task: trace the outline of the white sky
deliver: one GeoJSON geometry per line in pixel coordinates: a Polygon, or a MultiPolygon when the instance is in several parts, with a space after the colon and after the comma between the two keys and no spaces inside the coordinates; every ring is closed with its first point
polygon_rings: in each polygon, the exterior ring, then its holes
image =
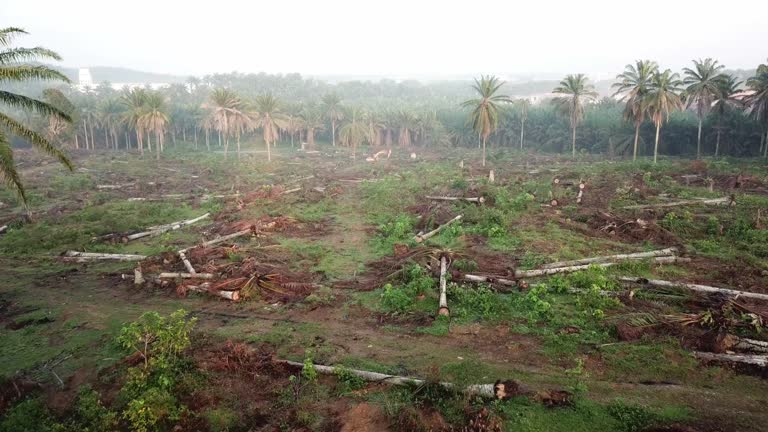
{"type": "Polygon", "coordinates": [[[695,58],[713,56],[730,68],[753,68],[768,57],[768,0],[705,0],[563,1],[541,0],[514,1],[450,0],[253,0],[249,1],[137,0],[1,0],[0,5],[0,26],[20,26],[33,34],[20,40],[22,46],[42,45],[60,52],[67,66],[120,66],[146,71],[196,75],[215,72],[299,72],[303,74],[444,75],[487,73],[570,73],[583,72],[602,77],[613,76],[636,57],[657,60],[664,67],[679,69],[695,58]]]}

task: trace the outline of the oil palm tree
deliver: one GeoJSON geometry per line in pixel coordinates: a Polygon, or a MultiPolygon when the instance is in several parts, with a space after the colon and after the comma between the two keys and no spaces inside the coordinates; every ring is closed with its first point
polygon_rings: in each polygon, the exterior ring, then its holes
{"type": "Polygon", "coordinates": [[[668,119],[671,112],[682,109],[683,102],[680,94],[682,90],[681,86],[683,82],[679,79],[679,75],[668,69],[663,72],[656,72],[653,76],[648,89],[648,93],[643,99],[643,107],[648,113],[656,128],[654,150],[654,163],[657,162],[659,138],[661,124],[668,119]]]}
{"type": "Polygon", "coordinates": [[[570,124],[572,131],[572,156],[575,157],[576,151],[576,130],[579,124],[583,121],[584,115],[584,107],[586,102],[596,99],[598,95],[593,86],[588,82],[588,78],[582,74],[567,75],[553,91],[553,93],[565,95],[554,99],[555,104],[559,106],[560,110],[569,117],[570,124]]]}
{"type": "Polygon", "coordinates": [[[144,148],[143,143],[144,131],[142,125],[139,121],[144,112],[147,98],[147,92],[143,89],[139,88],[136,88],[125,91],[121,97],[121,102],[124,106],[124,110],[122,118],[122,122],[126,127],[134,129],[140,154],[144,155],[144,148]]]}
{"type": "Polygon", "coordinates": [[[616,76],[618,82],[612,86],[616,89],[614,96],[621,95],[621,99],[625,104],[625,108],[623,114],[624,120],[633,123],[635,128],[633,151],[633,162],[637,158],[639,135],[639,130],[647,115],[643,101],[647,95],[650,82],[655,74],[658,70],[658,66],[655,62],[648,60],[637,60],[634,65],[630,64],[626,65],[624,72],[616,76]]]}
{"type": "MultiPolygon", "coordinates": [[[[47,103],[57,108],[63,112],[71,116],[76,112],[76,108],[66,97],[61,91],[54,89],[46,89],[43,93],[43,100],[47,103]]],[[[49,116],[46,132],[46,138],[51,142],[61,144],[61,137],[64,132],[71,128],[73,122],[65,120],[58,116],[49,116]]]]}
{"type": "Polygon", "coordinates": [[[482,137],[482,165],[486,166],[486,144],[488,136],[498,127],[498,118],[499,104],[504,103],[511,102],[510,97],[498,93],[504,82],[494,76],[481,76],[480,79],[475,79],[475,83],[472,87],[477,94],[475,98],[464,101],[460,106],[472,109],[469,118],[475,132],[482,137]]]}
{"type": "Polygon", "coordinates": [[[730,108],[740,106],[741,102],[734,97],[739,91],[740,82],[733,76],[725,73],[718,82],[718,91],[712,106],[712,112],[717,116],[717,125],[715,153],[715,157],[719,157],[722,126],[722,120],[725,114],[730,108]]]}
{"type": "Polygon", "coordinates": [[[530,108],[530,101],[524,98],[519,101],[518,105],[520,108],[520,120],[521,124],[520,137],[520,148],[522,151],[524,146],[524,142],[525,122],[527,121],[529,108],[530,108]]]}
{"type": "Polygon", "coordinates": [[[324,126],[322,113],[315,104],[309,104],[303,108],[300,116],[304,128],[306,132],[306,142],[310,149],[315,147],[315,132],[322,129],[324,126]]]}
{"type": "Polygon", "coordinates": [[[285,128],[288,122],[288,116],[281,111],[279,101],[276,97],[271,94],[264,94],[257,97],[255,102],[254,125],[257,128],[261,128],[263,133],[263,138],[266,144],[268,157],[268,161],[271,161],[271,146],[277,139],[280,129],[285,128]]]}
{"type": "Polygon", "coordinates": [[[363,113],[359,110],[353,109],[348,117],[350,119],[340,128],[340,139],[343,144],[352,148],[352,155],[353,159],[356,158],[356,152],[357,148],[369,135],[369,128],[364,119],[363,113]]]}
{"type": "Polygon", "coordinates": [[[164,138],[169,122],[169,116],[164,97],[160,94],[156,92],[151,92],[147,94],[144,112],[138,119],[141,129],[149,133],[154,133],[156,140],[155,149],[156,147],[156,157],[159,161],[161,153],[164,149],[164,138]]]}
{"type": "Polygon", "coordinates": [[[231,90],[222,88],[218,88],[213,90],[210,96],[209,101],[205,106],[210,111],[206,120],[206,125],[219,133],[219,137],[220,145],[222,134],[224,138],[224,151],[225,159],[228,155],[229,139],[233,132],[239,132],[246,121],[247,114],[245,104],[239,96],[231,90]]]}
{"type": "Polygon", "coordinates": [[[409,147],[412,143],[412,135],[413,131],[416,127],[417,119],[413,113],[402,108],[397,114],[395,119],[398,130],[398,143],[400,147],[409,147]]]}
{"type": "Polygon", "coordinates": [[[695,106],[695,110],[698,120],[697,149],[697,158],[701,158],[701,144],[702,126],[703,120],[709,111],[719,91],[719,82],[724,78],[721,73],[724,66],[719,64],[716,60],[709,58],[702,60],[693,60],[694,68],[683,68],[684,76],[683,83],[686,87],[684,93],[687,107],[695,106]]]}
{"type": "MultiPolygon", "coordinates": [[[[21,62],[43,60],[61,60],[60,56],[52,51],[41,47],[31,48],[8,48],[16,37],[27,33],[23,29],[12,27],[0,29],[0,83],[21,82],[32,80],[54,80],[70,82],[63,74],[48,67],[40,65],[28,65],[21,62]]],[[[26,193],[14,162],[10,136],[16,136],[29,142],[32,146],[57,159],[71,171],[73,166],[65,154],[45,137],[31,129],[23,123],[0,111],[0,178],[17,196],[24,207],[28,209],[26,193]]],[[[48,117],[55,117],[66,122],[71,122],[70,115],[50,103],[4,90],[0,90],[0,102],[7,107],[48,117]]]]}
{"type": "Polygon", "coordinates": [[[763,157],[768,159],[768,64],[762,64],[758,66],[755,76],[748,79],[746,85],[752,92],[745,101],[750,115],[759,123],[762,129],[761,140],[763,143],[763,157]]]}
{"type": "Polygon", "coordinates": [[[332,136],[332,143],[334,147],[336,144],[335,138],[336,136],[336,124],[344,118],[344,113],[340,97],[334,93],[329,93],[322,97],[322,107],[325,118],[330,121],[332,136]]]}
{"type": "Polygon", "coordinates": [[[107,136],[111,136],[113,146],[116,151],[118,147],[118,130],[123,114],[123,108],[118,100],[113,98],[109,98],[101,102],[98,107],[99,115],[99,120],[105,132],[105,140],[108,141],[107,136]]]}

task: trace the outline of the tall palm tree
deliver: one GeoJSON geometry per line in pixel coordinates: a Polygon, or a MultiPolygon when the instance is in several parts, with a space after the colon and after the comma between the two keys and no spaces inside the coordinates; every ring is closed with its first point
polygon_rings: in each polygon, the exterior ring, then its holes
{"type": "Polygon", "coordinates": [[[663,72],[655,72],[649,85],[649,91],[643,101],[643,108],[646,109],[656,127],[654,150],[654,163],[657,162],[659,138],[661,124],[668,119],[671,112],[682,109],[683,102],[680,94],[682,90],[679,75],[668,69],[663,72]]]}
{"type": "Polygon", "coordinates": [[[520,139],[520,148],[522,151],[524,146],[524,142],[525,122],[527,121],[529,108],[530,108],[530,101],[524,98],[519,101],[518,105],[519,105],[520,109],[520,120],[521,124],[520,139]]]}
{"type": "Polygon", "coordinates": [[[475,132],[482,137],[482,165],[486,166],[486,144],[488,136],[498,127],[498,118],[499,104],[511,102],[509,97],[498,93],[504,82],[494,76],[481,76],[479,80],[475,78],[475,83],[472,87],[476,92],[478,97],[464,101],[460,106],[472,109],[469,119],[475,132]]]}
{"type": "MultiPolygon", "coordinates": [[[[61,91],[54,89],[47,89],[43,91],[43,100],[47,103],[57,108],[67,114],[71,116],[76,112],[76,108],[66,97],[61,91]]],[[[73,122],[67,121],[57,116],[49,116],[48,121],[48,125],[46,131],[46,138],[51,142],[61,144],[61,135],[66,131],[71,128],[73,122]]]]}
{"type": "Polygon", "coordinates": [[[703,119],[709,111],[719,91],[719,82],[724,78],[720,72],[725,68],[715,60],[709,58],[702,60],[694,60],[694,69],[688,68],[683,69],[684,74],[683,83],[686,86],[685,91],[685,99],[688,107],[695,105],[695,109],[698,119],[697,152],[697,158],[701,158],[701,140],[703,119]]]}
{"type": "Polygon", "coordinates": [[[306,142],[310,149],[315,147],[315,132],[324,128],[324,126],[322,113],[315,104],[309,104],[302,109],[301,115],[301,120],[306,133],[306,142]]]}
{"type": "Polygon", "coordinates": [[[218,88],[211,93],[208,104],[204,106],[210,110],[205,124],[210,128],[216,130],[219,134],[219,140],[224,136],[224,151],[225,159],[228,155],[229,139],[233,132],[239,133],[247,122],[246,106],[240,97],[230,89],[218,88]]]}
{"type": "Polygon", "coordinates": [[[568,115],[572,132],[572,156],[575,157],[576,151],[576,130],[578,125],[583,121],[584,115],[584,107],[585,103],[596,99],[598,95],[593,86],[588,82],[588,78],[583,74],[577,74],[575,75],[567,75],[553,91],[556,94],[561,94],[565,96],[555,97],[554,102],[558,105],[562,112],[568,115]]]}
{"type": "Polygon", "coordinates": [[[623,73],[616,76],[618,82],[613,85],[616,90],[614,96],[618,95],[622,95],[621,100],[626,104],[623,114],[625,121],[630,121],[634,124],[635,128],[633,152],[633,162],[637,158],[639,135],[639,130],[647,115],[643,101],[647,95],[650,82],[654,75],[658,70],[658,66],[655,62],[648,60],[636,60],[635,65],[627,64],[623,73]]]}
{"type": "Polygon", "coordinates": [[[353,152],[352,157],[356,159],[356,152],[357,148],[369,135],[369,128],[363,118],[364,116],[362,112],[354,108],[349,115],[349,120],[344,124],[340,130],[340,138],[342,143],[347,146],[351,147],[353,152]]]}
{"type": "Polygon", "coordinates": [[[332,143],[334,147],[336,144],[335,138],[336,136],[336,124],[344,118],[344,113],[340,97],[334,93],[329,93],[322,97],[322,107],[325,118],[330,121],[332,134],[332,143]]]}
{"type": "Polygon", "coordinates": [[[99,120],[105,132],[105,140],[108,141],[107,136],[111,136],[114,149],[117,150],[118,146],[118,129],[123,113],[123,108],[118,100],[113,98],[109,98],[101,102],[98,107],[99,115],[99,120]]]}
{"type": "Polygon", "coordinates": [[[761,140],[763,143],[763,157],[768,159],[768,64],[762,64],[758,66],[755,76],[748,79],[746,85],[752,92],[745,101],[750,115],[759,123],[762,129],[761,140]]]}
{"type": "Polygon", "coordinates": [[[742,103],[734,97],[739,91],[740,82],[734,76],[727,74],[723,74],[723,78],[718,81],[718,91],[715,97],[712,107],[712,111],[717,117],[717,127],[716,138],[715,157],[719,156],[722,127],[721,125],[723,117],[730,108],[739,106],[742,103]]]}
{"type": "MultiPolygon", "coordinates": [[[[65,75],[46,66],[22,64],[25,61],[50,60],[61,60],[60,56],[52,51],[41,47],[31,48],[8,48],[16,37],[27,33],[22,29],[13,27],[0,29],[0,83],[11,82],[22,82],[32,80],[55,80],[69,82],[65,75]]],[[[65,154],[45,137],[32,130],[23,123],[0,111],[0,178],[18,197],[23,206],[28,209],[27,196],[14,162],[10,136],[14,135],[27,141],[38,149],[56,158],[71,171],[73,166],[65,154]]],[[[8,107],[49,117],[54,117],[71,123],[71,116],[50,103],[0,89],[0,102],[8,107]]]]}
{"type": "Polygon", "coordinates": [[[144,131],[139,120],[144,113],[147,96],[147,92],[143,89],[139,88],[136,88],[125,91],[121,97],[121,102],[125,108],[122,120],[126,127],[134,129],[140,154],[144,155],[144,148],[143,143],[144,131]]]}
{"type": "Polygon", "coordinates": [[[412,112],[402,109],[396,115],[396,124],[399,130],[398,133],[398,143],[400,147],[409,147],[412,143],[412,132],[416,127],[417,118],[412,112]]]}
{"type": "Polygon", "coordinates": [[[255,117],[254,127],[263,129],[263,137],[266,144],[268,157],[268,161],[271,161],[271,153],[270,146],[278,139],[279,130],[285,127],[288,122],[288,117],[281,111],[279,101],[276,97],[271,94],[264,94],[257,97],[255,103],[255,117]]]}
{"type": "Polygon", "coordinates": [[[141,129],[149,133],[154,133],[156,138],[156,157],[159,161],[161,153],[164,149],[164,138],[169,122],[169,117],[164,97],[160,94],[156,92],[150,92],[147,95],[144,111],[138,120],[141,129]]]}

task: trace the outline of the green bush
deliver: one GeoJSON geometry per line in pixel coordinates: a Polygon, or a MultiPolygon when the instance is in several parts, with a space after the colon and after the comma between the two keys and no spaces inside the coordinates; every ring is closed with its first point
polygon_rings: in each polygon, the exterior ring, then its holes
{"type": "Polygon", "coordinates": [[[607,407],[608,413],[619,422],[621,428],[620,430],[624,432],[638,432],[646,429],[654,424],[658,421],[658,416],[647,408],[639,405],[631,404],[624,402],[618,398],[607,407]]]}

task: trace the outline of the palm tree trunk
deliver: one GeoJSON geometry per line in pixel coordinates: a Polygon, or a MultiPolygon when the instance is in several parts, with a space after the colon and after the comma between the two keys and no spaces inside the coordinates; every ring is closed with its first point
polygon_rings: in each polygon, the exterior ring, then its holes
{"type": "Polygon", "coordinates": [[[271,146],[269,141],[265,140],[267,149],[268,158],[268,162],[271,162],[271,146]]]}
{"type": "Polygon", "coordinates": [[[222,145],[222,136],[221,131],[218,131],[218,144],[220,148],[222,145]]]}
{"type": "Polygon", "coordinates": [[[142,139],[142,136],[138,129],[136,131],[137,144],[139,148],[140,152],[140,156],[141,154],[143,157],[144,151],[142,139]]]}
{"type": "Polygon", "coordinates": [[[241,147],[240,132],[239,129],[236,135],[237,155],[239,161],[241,158],[241,147]]]}
{"type": "Polygon", "coordinates": [[[108,132],[107,128],[104,128],[105,141],[107,149],[109,146],[109,141],[108,132]]]}
{"type": "Polygon", "coordinates": [[[572,129],[572,157],[575,158],[576,152],[576,129],[575,125],[572,129]]]}
{"type": "Polygon", "coordinates": [[[760,137],[760,147],[758,152],[758,156],[760,156],[762,154],[765,142],[766,134],[765,136],[761,130],[760,137]]]}
{"type": "Polygon", "coordinates": [[[161,132],[157,132],[156,135],[156,139],[157,141],[155,146],[156,150],[156,159],[160,161],[160,155],[162,148],[162,136],[161,132]]]}
{"type": "Polygon", "coordinates": [[[85,141],[85,149],[88,150],[89,148],[88,133],[87,122],[85,118],[83,120],[84,135],[85,141]]]}
{"type": "Polygon", "coordinates": [[[656,125],[655,143],[654,148],[654,163],[657,163],[658,147],[659,141],[660,123],[659,121],[656,125]]]}
{"type": "Polygon", "coordinates": [[[520,149],[523,150],[524,144],[524,130],[525,120],[522,120],[521,118],[521,124],[520,143],[520,149]]]}
{"type": "Polygon", "coordinates": [[[294,134],[293,130],[290,134],[291,142],[291,147],[294,148],[294,134]]]}
{"type": "Polygon", "coordinates": [[[209,129],[206,128],[205,131],[205,140],[207,151],[210,152],[211,150],[210,151],[209,133],[209,129]]]}
{"type": "Polygon", "coordinates": [[[697,142],[697,159],[701,159],[701,144],[702,124],[702,119],[703,118],[699,117],[698,129],[697,142]]]}
{"type": "Polygon", "coordinates": [[[335,120],[332,120],[332,143],[334,147],[336,146],[335,137],[335,128],[336,124],[335,120]]]}
{"type": "Polygon", "coordinates": [[[79,149],[78,134],[76,131],[74,136],[75,140],[75,149],[79,149]]]}
{"type": "Polygon", "coordinates": [[[766,131],[764,144],[763,147],[763,156],[764,158],[768,158],[768,131],[766,131]]]}
{"type": "Polygon", "coordinates": [[[718,127],[716,140],[715,157],[716,159],[719,155],[720,141],[721,135],[721,131],[719,121],[718,122],[718,127]]]}
{"type": "Polygon", "coordinates": [[[90,122],[89,126],[90,130],[90,136],[91,150],[95,150],[95,142],[93,128],[93,122],[90,122]]]}
{"type": "Polygon", "coordinates": [[[639,135],[640,123],[636,123],[633,152],[633,162],[636,161],[637,157],[638,149],[639,135]]]}
{"type": "Polygon", "coordinates": [[[227,159],[228,153],[229,139],[228,135],[226,135],[224,141],[224,153],[225,159],[227,159]]]}
{"type": "Polygon", "coordinates": [[[195,150],[199,149],[198,148],[198,131],[196,126],[194,129],[194,138],[195,150]]]}
{"type": "Polygon", "coordinates": [[[186,128],[184,127],[182,127],[182,136],[183,142],[185,142],[187,141],[186,134],[186,128]]]}
{"type": "Polygon", "coordinates": [[[483,137],[482,140],[482,166],[485,167],[486,165],[486,137],[483,137]]]}

